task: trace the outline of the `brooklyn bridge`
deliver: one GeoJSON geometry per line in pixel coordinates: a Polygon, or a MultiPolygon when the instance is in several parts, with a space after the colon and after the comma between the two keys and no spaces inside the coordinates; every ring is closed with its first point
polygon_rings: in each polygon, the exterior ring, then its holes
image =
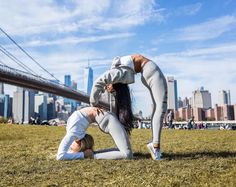
{"type": "MultiPolygon", "coordinates": [[[[56,83],[39,76],[32,74],[3,65],[0,64],[0,82],[22,87],[36,90],[54,94],[60,96],[79,101],[86,103],[89,103],[89,95],[81,91],[77,91],[62,84],[56,83]]],[[[109,108],[109,107],[108,103],[103,102],[99,102],[99,107],[109,108]]]]}

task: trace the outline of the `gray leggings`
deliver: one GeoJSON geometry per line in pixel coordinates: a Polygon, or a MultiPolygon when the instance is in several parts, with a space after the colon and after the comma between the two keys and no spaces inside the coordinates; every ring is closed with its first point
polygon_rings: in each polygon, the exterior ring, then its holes
{"type": "Polygon", "coordinates": [[[161,131],[163,124],[163,119],[167,109],[167,85],[166,80],[163,74],[159,68],[154,62],[150,61],[144,65],[141,78],[142,82],[149,90],[152,98],[153,104],[153,110],[151,122],[152,126],[153,143],[156,144],[160,144],[160,139],[161,131]]]}
{"type": "Polygon", "coordinates": [[[109,133],[112,137],[117,147],[117,149],[110,149],[102,150],[95,152],[94,157],[94,159],[130,159],[134,156],[133,155],[131,147],[129,140],[129,138],[124,128],[117,118],[114,114],[109,112],[105,112],[104,114],[100,113],[100,114],[96,116],[96,121],[99,125],[100,129],[106,133],[109,133]]]}

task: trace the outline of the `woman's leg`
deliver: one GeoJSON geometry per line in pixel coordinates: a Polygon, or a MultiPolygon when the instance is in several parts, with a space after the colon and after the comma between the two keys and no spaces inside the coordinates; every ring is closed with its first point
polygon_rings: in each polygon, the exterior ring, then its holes
{"type": "Polygon", "coordinates": [[[131,146],[129,140],[129,138],[125,130],[122,125],[119,121],[115,116],[114,114],[110,113],[106,113],[103,115],[104,114],[99,114],[99,115],[96,119],[100,127],[104,131],[110,134],[112,137],[118,149],[119,150],[113,150],[103,151],[99,153],[95,153],[94,155],[94,159],[131,159],[133,156],[132,149],[131,151],[131,146]]]}
{"type": "MultiPolygon", "coordinates": [[[[152,126],[153,138],[153,144],[160,144],[160,137],[161,131],[163,124],[163,119],[165,114],[167,110],[167,85],[166,80],[160,69],[154,66],[150,72],[150,74],[146,73],[149,71],[146,69],[142,76],[142,81],[145,86],[149,89],[152,99],[153,103],[153,110],[151,122],[152,126]]],[[[145,64],[145,68],[148,68],[146,66],[145,64]]]]}
{"type": "Polygon", "coordinates": [[[167,92],[164,86],[157,83],[161,80],[155,78],[155,76],[154,74],[153,80],[155,80],[152,87],[150,89],[151,94],[153,102],[154,108],[152,116],[151,124],[152,124],[153,139],[153,143],[154,147],[160,148],[161,136],[161,131],[162,129],[164,116],[167,110],[167,92]]]}
{"type": "Polygon", "coordinates": [[[167,85],[166,80],[160,69],[152,62],[148,65],[148,62],[144,67],[145,69],[142,74],[142,81],[145,86],[149,89],[152,99],[153,103],[153,110],[151,122],[152,126],[152,133],[153,137],[152,144],[148,144],[148,148],[152,150],[151,154],[152,153],[156,153],[152,155],[153,159],[160,159],[160,154],[158,153],[159,155],[156,154],[160,149],[161,132],[163,124],[163,119],[167,109],[167,85]]]}

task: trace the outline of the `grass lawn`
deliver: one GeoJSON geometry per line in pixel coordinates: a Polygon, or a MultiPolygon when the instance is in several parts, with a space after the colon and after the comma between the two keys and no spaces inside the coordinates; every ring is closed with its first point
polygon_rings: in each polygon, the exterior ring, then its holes
{"type": "MultiPolygon", "coordinates": [[[[134,156],[134,160],[86,160],[64,161],[56,161],[55,156],[59,144],[65,133],[65,127],[36,126],[26,125],[16,125],[0,124],[0,186],[228,186],[236,187],[236,131],[202,130],[163,130],[162,137],[162,142],[163,160],[159,161],[153,161],[147,151],[146,144],[151,136],[151,130],[137,129],[133,130],[131,140],[134,156]]],[[[102,133],[97,127],[91,127],[88,132],[92,134],[95,140],[95,149],[101,149],[110,147],[114,147],[113,141],[109,135],[102,133]]]]}

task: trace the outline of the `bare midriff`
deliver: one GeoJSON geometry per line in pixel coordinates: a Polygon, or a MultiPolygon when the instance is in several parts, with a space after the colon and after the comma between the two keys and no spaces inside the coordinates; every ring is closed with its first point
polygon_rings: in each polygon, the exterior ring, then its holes
{"type": "Polygon", "coordinates": [[[102,111],[100,110],[102,109],[95,107],[85,107],[87,108],[83,108],[79,110],[83,110],[88,116],[92,121],[95,121],[95,117],[98,113],[98,110],[102,111]]]}
{"type": "Polygon", "coordinates": [[[133,60],[135,72],[137,73],[141,72],[144,65],[149,61],[150,61],[149,59],[143,56],[138,54],[133,54],[135,55],[131,55],[132,60],[133,60]]]}

